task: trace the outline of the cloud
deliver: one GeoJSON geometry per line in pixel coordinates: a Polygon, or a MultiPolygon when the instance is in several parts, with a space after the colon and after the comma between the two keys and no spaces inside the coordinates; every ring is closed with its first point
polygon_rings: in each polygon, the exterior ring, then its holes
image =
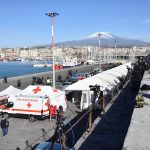
{"type": "Polygon", "coordinates": [[[150,24],[150,19],[145,19],[147,20],[143,20],[142,23],[149,24],[150,24]]]}

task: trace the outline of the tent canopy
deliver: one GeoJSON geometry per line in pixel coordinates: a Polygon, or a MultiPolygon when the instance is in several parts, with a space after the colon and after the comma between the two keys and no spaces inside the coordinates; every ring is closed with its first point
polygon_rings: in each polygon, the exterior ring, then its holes
{"type": "Polygon", "coordinates": [[[101,80],[106,82],[110,84],[112,86],[117,85],[117,83],[121,82],[115,77],[109,74],[107,74],[104,72],[101,73],[96,75],[95,74],[95,78],[97,78],[101,79],[101,80]]]}
{"type": "Polygon", "coordinates": [[[74,83],[74,84],[71,85],[64,89],[66,91],[88,91],[90,90],[89,86],[91,85],[95,86],[93,85],[99,85],[101,88],[101,90],[109,89],[110,90],[113,88],[110,84],[94,76],[90,77],[87,78],[74,83]]]}
{"type": "Polygon", "coordinates": [[[9,87],[4,90],[0,92],[0,96],[8,95],[6,96],[8,96],[16,94],[21,92],[23,90],[15,88],[14,86],[10,85],[9,87]]]}

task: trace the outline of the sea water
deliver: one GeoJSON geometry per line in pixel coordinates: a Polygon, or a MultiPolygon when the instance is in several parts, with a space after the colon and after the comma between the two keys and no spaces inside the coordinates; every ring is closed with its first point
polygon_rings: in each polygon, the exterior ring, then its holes
{"type": "Polygon", "coordinates": [[[1,79],[6,75],[8,77],[14,77],[24,75],[38,73],[50,71],[53,70],[49,67],[38,68],[34,67],[33,66],[33,62],[27,61],[24,62],[20,61],[15,61],[13,62],[0,62],[0,79],[1,79]]]}

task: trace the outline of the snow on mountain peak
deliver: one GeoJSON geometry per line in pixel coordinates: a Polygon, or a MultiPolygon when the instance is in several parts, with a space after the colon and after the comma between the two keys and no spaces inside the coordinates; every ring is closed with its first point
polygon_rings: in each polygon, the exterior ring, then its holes
{"type": "Polygon", "coordinates": [[[97,38],[108,39],[113,38],[115,37],[111,34],[106,32],[98,32],[93,34],[87,37],[90,38],[97,38]]]}

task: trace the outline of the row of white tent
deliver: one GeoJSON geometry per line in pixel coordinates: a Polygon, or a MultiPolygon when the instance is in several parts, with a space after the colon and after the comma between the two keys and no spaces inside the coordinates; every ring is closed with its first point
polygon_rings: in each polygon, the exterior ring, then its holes
{"type": "Polygon", "coordinates": [[[109,89],[109,90],[113,89],[115,85],[116,85],[120,82],[118,78],[119,77],[124,77],[126,76],[128,71],[127,67],[130,68],[131,68],[131,63],[126,63],[128,64],[124,64],[108,70],[87,78],[83,79],[84,80],[79,80],[79,81],[71,85],[64,89],[66,91],[86,91],[84,90],[88,91],[90,90],[89,86],[91,85],[95,85],[96,84],[101,86],[102,87],[101,90],[104,90],[109,89]]]}
{"type": "MultiPolygon", "coordinates": [[[[128,72],[127,66],[129,68],[131,68],[131,63],[126,63],[128,64],[121,65],[112,69],[107,70],[95,75],[79,81],[69,86],[62,91],[55,89],[49,86],[44,86],[38,85],[40,86],[34,85],[30,85],[26,88],[23,90],[18,89],[12,86],[10,86],[6,89],[5,90],[0,92],[0,97],[7,96],[12,100],[13,99],[17,99],[17,97],[27,97],[29,98],[34,97],[38,98],[45,97],[49,97],[50,101],[50,104],[60,106],[60,105],[63,106],[64,111],[65,111],[67,107],[65,94],[66,90],[67,92],[77,91],[81,91],[82,93],[81,99],[80,102],[80,108],[83,109],[88,107],[91,103],[91,96],[92,92],[90,90],[89,86],[93,85],[98,85],[102,88],[99,90],[104,91],[104,94],[106,94],[108,90],[109,91],[113,92],[114,91],[116,92],[117,87],[120,83],[120,81],[118,78],[126,77],[126,76],[128,72]]],[[[115,93],[112,94],[115,95],[115,93]]]]}
{"type": "Polygon", "coordinates": [[[115,91],[116,92],[111,94],[114,95],[115,95],[117,91],[117,89],[120,84],[120,80],[117,78],[124,78],[126,77],[128,72],[128,68],[131,68],[131,63],[127,63],[116,67],[102,72],[90,77],[86,78],[75,83],[71,85],[64,89],[67,92],[78,91],[82,91],[81,101],[80,104],[80,108],[83,109],[88,107],[91,103],[91,94],[90,87],[88,87],[92,85],[93,86],[98,85],[100,86],[100,90],[103,91],[104,94],[107,94],[107,91],[111,91],[111,92],[115,91]],[[87,99],[86,101],[84,100],[87,99]]]}

